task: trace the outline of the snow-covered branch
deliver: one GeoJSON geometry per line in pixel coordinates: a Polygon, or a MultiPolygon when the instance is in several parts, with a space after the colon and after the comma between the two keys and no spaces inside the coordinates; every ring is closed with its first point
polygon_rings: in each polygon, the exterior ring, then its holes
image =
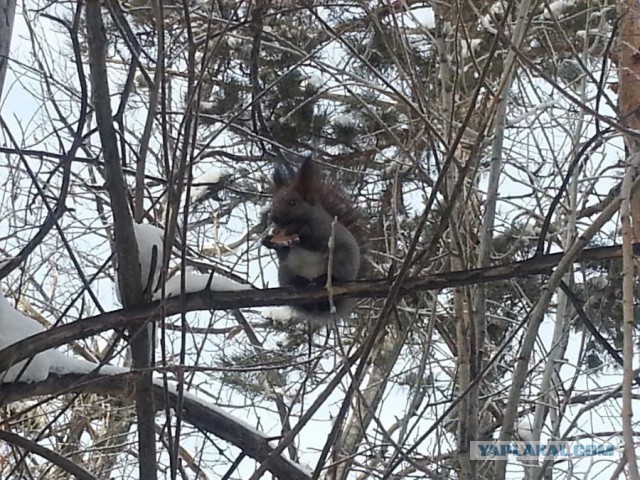
{"type": "MultiPolygon", "coordinates": [[[[170,408],[177,409],[180,402],[182,419],[201,431],[210,433],[234,445],[250,457],[259,462],[265,460],[274,449],[269,443],[270,438],[242,420],[227,413],[218,406],[202,400],[187,391],[179,402],[175,384],[170,383],[166,393],[161,380],[154,378],[153,387],[154,402],[160,408],[165,408],[165,398],[168,398],[170,408]]],[[[90,393],[132,398],[134,382],[130,381],[138,374],[128,373],[122,368],[123,376],[105,375],[98,373],[92,374],[90,382],[82,381],[85,377],[81,376],[69,369],[65,374],[60,373],[45,381],[33,384],[18,383],[3,387],[3,396],[6,402],[14,402],[37,395],[42,396],[52,395],[59,391],[90,393]]],[[[278,479],[307,480],[312,476],[307,468],[279,455],[269,464],[269,469],[278,479]]]]}
{"type": "MultiPolygon", "coordinates": [[[[165,300],[162,309],[159,301],[130,310],[119,310],[83,319],[30,336],[0,351],[0,372],[25,359],[47,350],[110,330],[129,327],[160,319],[164,315],[169,316],[184,312],[204,310],[221,310],[278,305],[293,305],[327,299],[328,293],[324,287],[301,288],[285,288],[215,292],[207,290],[185,295],[184,299],[172,298],[165,300]]],[[[400,295],[418,291],[431,291],[468,285],[493,282],[508,279],[548,273],[563,259],[565,253],[557,253],[499,266],[444,273],[430,276],[406,279],[400,288],[400,295]]],[[[388,293],[388,280],[370,280],[333,286],[333,299],[350,297],[359,298],[384,298],[388,293]]],[[[621,257],[620,246],[585,249],[574,261],[580,262],[621,257]]],[[[634,244],[634,254],[640,254],[640,244],[634,244]]]]}

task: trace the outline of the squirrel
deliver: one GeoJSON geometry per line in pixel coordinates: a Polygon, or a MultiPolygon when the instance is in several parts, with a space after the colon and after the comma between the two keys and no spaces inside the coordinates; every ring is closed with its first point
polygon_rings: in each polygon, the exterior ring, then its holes
{"type": "MultiPolygon", "coordinates": [[[[360,269],[364,234],[362,230],[360,210],[339,184],[333,180],[324,178],[317,165],[312,159],[307,158],[296,172],[289,165],[277,164],[273,176],[273,196],[270,218],[275,227],[272,234],[264,238],[263,245],[276,251],[278,259],[278,277],[280,286],[323,286],[327,283],[330,253],[332,256],[331,275],[334,282],[344,282],[356,280],[360,269]],[[332,234],[334,238],[332,253],[329,244],[332,234]]],[[[326,300],[294,306],[294,311],[313,323],[324,322],[331,317],[330,303],[326,300]]],[[[334,302],[335,314],[341,317],[347,317],[353,305],[351,299],[341,299],[334,302]]]]}

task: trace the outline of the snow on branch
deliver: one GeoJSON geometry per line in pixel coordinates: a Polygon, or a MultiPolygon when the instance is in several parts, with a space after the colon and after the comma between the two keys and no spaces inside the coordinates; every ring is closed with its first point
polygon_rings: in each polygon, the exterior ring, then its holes
{"type": "MultiPolygon", "coordinates": [[[[185,293],[190,293],[199,292],[204,290],[217,291],[237,291],[250,290],[251,286],[247,284],[242,284],[222,276],[212,274],[201,274],[191,268],[187,268],[185,272],[185,293]]],[[[181,292],[182,278],[181,272],[178,272],[166,282],[164,289],[165,298],[179,296],[181,292]]],[[[162,289],[158,289],[153,296],[154,301],[162,298],[162,289]]]]}
{"type": "MultiPolygon", "coordinates": [[[[37,322],[11,307],[2,293],[0,291],[0,348],[4,348],[33,335],[44,332],[44,327],[37,322]]],[[[51,364],[50,351],[44,351],[35,356],[28,362],[25,360],[16,363],[10,368],[0,374],[0,383],[14,382],[18,379],[24,382],[35,382],[43,380],[48,377],[51,364]]]]}
{"type": "Polygon", "coordinates": [[[134,223],[134,232],[136,240],[138,246],[139,260],[141,268],[141,283],[145,291],[149,290],[153,292],[157,286],[159,280],[163,262],[163,244],[164,230],[158,227],[148,224],[144,224],[134,223]]]}
{"type": "MultiPolygon", "coordinates": [[[[30,360],[26,357],[7,370],[0,373],[0,383],[10,383],[18,381],[28,383],[38,382],[46,379],[50,373],[87,373],[98,371],[104,374],[111,375],[127,372],[129,369],[106,365],[101,365],[68,356],[59,351],[47,349],[38,353],[30,360]]],[[[40,323],[10,306],[0,290],[0,349],[3,349],[34,335],[48,332],[40,323]]]]}
{"type": "MultiPolygon", "coordinates": [[[[140,283],[144,292],[154,292],[158,284],[163,263],[164,253],[163,241],[164,233],[163,229],[149,224],[133,223],[133,227],[134,235],[138,249],[138,259],[140,266],[140,283]]],[[[122,297],[118,275],[116,275],[116,293],[118,300],[122,303],[122,297]]]]}
{"type": "MultiPolygon", "coordinates": [[[[192,393],[184,392],[184,396],[179,402],[177,385],[170,383],[166,392],[161,379],[154,379],[152,390],[155,404],[161,409],[167,408],[164,400],[168,398],[169,408],[176,410],[181,406],[182,410],[182,419],[200,431],[207,432],[232,444],[258,462],[263,462],[275,449],[269,442],[272,438],[259,431],[244,421],[228,413],[218,406],[202,400],[192,393]]],[[[80,382],[78,376],[69,372],[48,380],[31,385],[17,383],[3,388],[3,397],[6,402],[16,402],[35,395],[48,396],[60,391],[91,393],[132,398],[134,382],[128,381],[136,373],[128,373],[125,381],[122,377],[96,374],[91,377],[92,382],[80,382]]],[[[282,455],[278,455],[269,463],[268,470],[277,478],[296,480],[309,480],[312,474],[307,468],[294,462],[282,455]]]]}
{"type": "MultiPolygon", "coordinates": [[[[230,415],[216,405],[204,401],[189,392],[184,392],[182,400],[178,402],[178,386],[171,383],[167,385],[171,407],[176,409],[179,403],[185,411],[183,417],[197,428],[207,431],[233,444],[258,461],[264,460],[274,450],[269,444],[269,438],[245,422],[230,415]]],[[[88,385],[95,385],[96,375],[108,377],[129,373],[129,369],[115,366],[102,365],[71,357],[55,350],[47,349],[36,354],[32,360],[21,360],[0,375],[1,382],[5,384],[3,388],[3,397],[5,402],[16,401],[11,399],[14,388],[25,393],[20,399],[34,394],[33,390],[20,388],[19,385],[37,383],[47,380],[51,374],[73,377],[74,387],[83,388],[88,386],[77,382],[77,375],[92,374],[92,381],[88,385]],[[10,388],[7,383],[15,383],[10,388]]],[[[57,329],[46,331],[41,324],[10,306],[4,295],[0,291],[0,350],[37,334],[47,335],[57,329]]],[[[272,472],[280,478],[307,480],[311,474],[303,467],[281,456],[272,464],[272,472]]],[[[165,398],[163,379],[153,379],[153,395],[156,402],[161,403],[165,398]]],[[[31,450],[46,457],[50,452],[33,444],[31,450]]],[[[118,385],[118,394],[122,396],[122,380],[113,378],[114,386],[118,385]]],[[[65,390],[56,378],[54,385],[57,391],[65,390]]]]}
{"type": "MultiPolygon", "coordinates": [[[[150,320],[159,320],[163,314],[167,316],[201,310],[220,310],[281,305],[293,305],[328,299],[328,292],[324,287],[292,288],[214,292],[206,291],[186,295],[184,299],[172,298],[164,300],[164,308],[157,302],[128,310],[123,309],[83,319],[36,334],[0,350],[0,372],[23,360],[46,350],[110,330],[138,325],[150,320]]],[[[398,290],[401,295],[417,291],[431,291],[476,284],[481,284],[521,277],[550,273],[564,257],[565,252],[537,256],[527,260],[491,267],[450,272],[423,277],[407,278],[398,290]]],[[[350,297],[357,298],[383,298],[388,295],[389,281],[385,279],[353,282],[332,287],[334,299],[350,297]]],[[[574,261],[580,262],[621,257],[621,247],[617,246],[601,247],[584,250],[574,261]]],[[[640,244],[634,244],[634,255],[640,255],[640,244]]]]}
{"type": "MultiPolygon", "coordinates": [[[[218,192],[223,188],[225,184],[231,176],[231,173],[223,170],[213,169],[192,179],[189,198],[192,205],[203,201],[210,197],[215,197],[218,192]]],[[[186,193],[183,196],[183,204],[186,193]]]]}

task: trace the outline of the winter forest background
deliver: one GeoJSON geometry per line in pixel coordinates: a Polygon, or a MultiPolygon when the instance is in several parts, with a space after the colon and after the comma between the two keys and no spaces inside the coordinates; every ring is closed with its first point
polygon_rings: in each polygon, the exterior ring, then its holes
{"type": "Polygon", "coordinates": [[[61,2],[0,0],[0,284],[9,304],[0,309],[0,370],[52,347],[75,358],[118,366],[117,375],[74,368],[74,362],[46,366],[44,377],[0,384],[0,478],[378,479],[511,478],[638,478],[638,381],[637,283],[632,243],[640,241],[639,146],[640,115],[640,3],[631,0],[481,1],[167,1],[153,0],[61,2]],[[366,280],[334,288],[333,295],[352,295],[360,300],[352,318],[309,336],[302,325],[288,324],[285,303],[326,294],[325,289],[260,291],[277,286],[273,255],[260,244],[268,229],[270,178],[276,160],[296,164],[310,155],[353,196],[368,221],[366,280]],[[469,441],[484,439],[554,439],[615,444],[614,457],[538,463],[469,461],[469,441]],[[163,302],[153,301],[141,286],[131,219],[162,229],[166,266],[161,273],[177,294],[163,302]],[[116,293],[116,260],[121,267],[124,309],[116,293]],[[15,347],[5,347],[43,328],[52,329],[15,347]],[[149,338],[155,340],[152,365],[145,356],[149,338]],[[187,290],[202,291],[179,295],[181,277],[187,290]],[[15,326],[40,323],[27,333],[15,326]]]}

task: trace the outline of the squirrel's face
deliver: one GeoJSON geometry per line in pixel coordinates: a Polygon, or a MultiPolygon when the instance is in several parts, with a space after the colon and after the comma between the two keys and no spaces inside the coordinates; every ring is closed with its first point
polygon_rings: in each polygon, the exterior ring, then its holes
{"type": "Polygon", "coordinates": [[[304,199],[293,187],[282,188],[274,195],[272,204],[271,219],[276,226],[283,227],[305,224],[311,221],[313,206],[304,199]]]}
{"type": "Polygon", "coordinates": [[[317,223],[319,202],[317,196],[317,192],[322,180],[320,175],[313,161],[307,158],[295,175],[285,167],[277,167],[274,173],[273,181],[274,191],[271,213],[271,220],[281,230],[301,235],[307,235],[317,223]]]}

